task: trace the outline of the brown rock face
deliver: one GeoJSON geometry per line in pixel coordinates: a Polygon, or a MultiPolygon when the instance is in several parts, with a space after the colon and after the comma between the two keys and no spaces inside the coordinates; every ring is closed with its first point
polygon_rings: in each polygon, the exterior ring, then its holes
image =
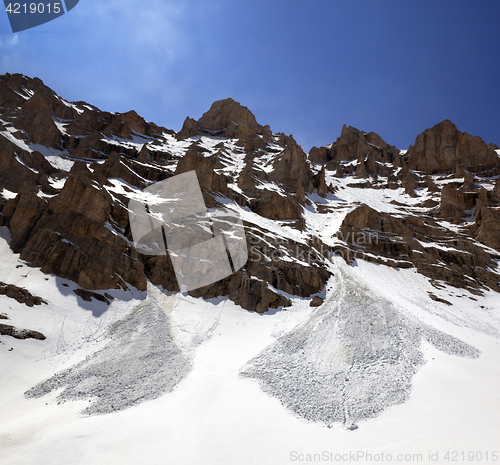
{"type": "Polygon", "coordinates": [[[320,297],[316,296],[311,300],[310,305],[312,307],[317,307],[321,306],[324,302],[320,297]]]}
{"type": "Polygon", "coordinates": [[[230,199],[233,199],[233,191],[227,187],[227,178],[222,174],[217,174],[214,169],[218,166],[219,160],[216,155],[206,157],[202,149],[195,143],[189,148],[184,157],[180,159],[175,172],[176,175],[194,170],[196,174],[204,195],[205,203],[210,206],[213,206],[213,200],[210,195],[219,193],[230,199]]]}
{"type": "Polygon", "coordinates": [[[418,272],[428,277],[433,281],[442,281],[459,288],[467,288],[474,292],[480,292],[479,289],[487,287],[496,291],[500,291],[499,280],[500,276],[491,270],[495,268],[493,264],[496,257],[491,255],[469,238],[441,228],[431,217],[417,217],[411,216],[395,217],[387,213],[382,213],[362,204],[346,216],[337,235],[341,243],[335,252],[343,257],[349,262],[358,258],[400,268],[415,267],[418,272]]]}
{"type": "MultiPolygon", "coordinates": [[[[0,136],[0,185],[9,191],[17,193],[25,185],[34,185],[37,181],[41,182],[44,175],[44,170],[47,169],[45,163],[43,167],[38,164],[37,159],[34,154],[18,150],[4,138],[0,136]]],[[[47,161],[42,157],[44,162],[47,161]]]]}
{"type": "Polygon", "coordinates": [[[198,134],[204,134],[223,137],[245,139],[254,134],[256,134],[262,130],[262,126],[258,124],[254,116],[247,107],[242,106],[231,98],[227,98],[213,103],[209,111],[205,113],[197,122],[190,118],[186,119],[182,129],[178,135],[178,139],[183,139],[198,134]]]}
{"type": "Polygon", "coordinates": [[[442,122],[418,135],[414,145],[409,148],[406,155],[408,165],[411,169],[423,172],[427,174],[446,173],[453,173],[458,168],[473,172],[478,172],[492,170],[500,170],[500,160],[497,154],[480,138],[458,131],[457,127],[448,119],[442,122]]]}
{"type": "Polygon", "coordinates": [[[376,153],[381,153],[382,157],[386,157],[390,153],[396,152],[396,148],[388,145],[380,136],[372,132],[366,133],[353,127],[344,125],[341,132],[341,135],[334,146],[336,150],[336,154],[334,158],[337,160],[362,160],[366,155],[376,153]]]}
{"type": "Polygon", "coordinates": [[[476,232],[475,236],[477,240],[490,247],[500,251],[500,214],[498,209],[493,209],[482,206],[476,215],[476,223],[475,228],[476,232]]]}
{"type": "Polygon", "coordinates": [[[176,135],[177,140],[182,140],[199,134],[199,130],[197,121],[189,117],[187,117],[184,122],[181,131],[179,131],[176,135]]]}
{"type": "Polygon", "coordinates": [[[431,177],[427,176],[425,179],[425,184],[429,191],[430,192],[438,192],[440,191],[439,187],[435,184],[431,177]]]}
{"type": "Polygon", "coordinates": [[[331,190],[327,184],[326,183],[326,177],[325,166],[323,165],[320,171],[315,178],[314,186],[317,190],[318,194],[322,197],[325,197],[331,190]]]}
{"type": "MultiPolygon", "coordinates": [[[[164,149],[168,144],[165,135],[173,132],[148,123],[133,111],[123,114],[105,113],[83,102],[65,103],[41,82],[18,76],[0,78],[3,102],[12,106],[1,108],[2,118],[10,126],[1,128],[22,141],[17,144],[0,137],[0,156],[4,162],[0,169],[1,187],[19,195],[3,202],[0,223],[9,227],[12,234],[11,246],[31,265],[75,282],[82,288],[75,291],[81,298],[109,301],[107,296],[94,291],[131,286],[146,290],[146,279],[171,291],[179,291],[169,256],[143,256],[133,248],[129,226],[127,206],[130,194],[155,182],[186,171],[196,170],[207,206],[219,207],[213,194],[221,195],[270,218],[282,220],[296,219],[304,227],[301,204],[306,190],[312,191],[312,176],[304,153],[292,137],[272,135],[269,126],[259,126],[249,110],[230,99],[215,103],[199,122],[187,119],[183,131],[189,135],[202,134],[240,138],[240,153],[246,158],[240,179],[228,176],[224,170],[232,155],[222,142],[215,152],[195,140],[181,157],[164,149]],[[37,143],[68,151],[74,163],[69,173],[51,165],[41,153],[18,149],[21,143],[37,143]],[[267,175],[269,164],[273,164],[278,175],[267,175]],[[241,184],[242,188],[233,190],[229,183],[241,184]],[[25,99],[11,89],[26,93],[25,99]],[[271,141],[274,151],[266,152],[271,141]],[[54,117],[65,121],[54,124],[54,117]],[[21,124],[24,131],[16,131],[21,124]],[[266,183],[274,184],[268,190],[266,183]],[[142,137],[144,144],[138,147],[142,137]]],[[[192,294],[205,297],[225,295],[249,310],[263,312],[270,308],[289,305],[290,301],[280,291],[305,297],[322,291],[329,276],[320,257],[309,267],[301,263],[309,248],[293,241],[282,243],[273,237],[262,238],[263,232],[252,225],[247,225],[263,243],[247,246],[256,253],[247,265],[227,279],[192,294]],[[275,258],[286,252],[291,261],[280,261],[275,258]]]]}
{"type": "Polygon", "coordinates": [[[251,203],[251,209],[256,213],[267,218],[278,220],[297,220],[301,218],[302,213],[302,209],[299,203],[295,197],[288,195],[280,195],[278,192],[262,189],[260,196],[251,203]]]}
{"type": "Polygon", "coordinates": [[[28,190],[24,190],[14,199],[8,201],[3,211],[5,217],[10,220],[10,225],[12,237],[11,247],[14,251],[18,250],[20,246],[24,244],[36,222],[41,216],[46,207],[47,202],[39,198],[34,192],[28,190]]]}
{"type": "Polygon", "coordinates": [[[209,298],[221,295],[226,295],[235,303],[248,310],[253,310],[259,313],[264,313],[270,308],[277,308],[281,306],[285,307],[291,305],[291,301],[287,298],[275,292],[268,287],[267,283],[251,275],[245,270],[240,270],[227,279],[203,288],[190,292],[191,296],[209,298]]]}
{"type": "MultiPolygon", "coordinates": [[[[271,219],[284,220],[294,219],[300,221],[302,214],[302,207],[305,193],[314,191],[313,176],[307,161],[305,153],[292,137],[279,134],[277,142],[281,150],[274,147],[270,153],[260,149],[246,153],[244,167],[241,171],[238,180],[238,186],[249,200],[248,205],[254,212],[271,219]],[[272,166],[270,172],[262,169],[263,157],[267,164],[272,166]]],[[[246,205],[235,197],[234,198],[241,205],[246,205]]]]}
{"type": "MultiPolygon", "coordinates": [[[[319,148],[313,147],[308,156],[309,160],[314,163],[319,163],[325,166],[328,171],[335,171],[335,177],[353,176],[357,178],[371,178],[370,182],[366,182],[366,187],[394,188],[399,187],[398,182],[399,178],[408,193],[412,195],[417,185],[410,179],[411,175],[407,169],[400,172],[397,179],[395,174],[400,167],[404,166],[404,161],[396,147],[389,145],[378,135],[372,132],[366,133],[353,127],[344,125],[340,137],[331,145],[319,148]]],[[[325,192],[324,185],[321,191],[325,192]]]]}
{"type": "Polygon", "coordinates": [[[247,108],[230,98],[219,101],[213,103],[209,111],[204,114],[198,122],[199,126],[202,130],[211,132],[215,134],[219,133],[221,136],[232,138],[239,138],[244,139],[262,129],[262,127],[257,122],[254,115],[247,108]]]}
{"type": "Polygon", "coordinates": [[[60,219],[60,221],[65,221],[65,226],[76,230],[83,228],[88,224],[98,223],[103,225],[109,218],[112,207],[112,199],[109,193],[105,190],[100,188],[99,184],[83,174],[73,174],[68,177],[60,194],[50,201],[50,207],[60,219]],[[73,217],[66,220],[67,215],[62,213],[69,208],[73,213],[73,217]]]}
{"type": "MultiPolygon", "coordinates": [[[[28,290],[12,284],[7,284],[0,281],[0,295],[4,295],[30,307],[32,307],[35,305],[40,305],[43,303],[47,304],[41,297],[35,296],[28,291],[28,290]]],[[[6,315],[4,319],[7,319],[6,315]]]]}
{"type": "Polygon", "coordinates": [[[59,148],[63,136],[55,124],[51,113],[45,108],[38,109],[38,105],[28,106],[28,105],[32,100],[37,99],[39,94],[37,93],[20,108],[28,108],[31,110],[35,110],[33,113],[29,112],[25,117],[20,119],[18,123],[19,128],[29,132],[32,142],[48,147],[59,148]]]}
{"type": "Polygon", "coordinates": [[[497,190],[500,185],[500,178],[499,178],[493,191],[486,191],[483,187],[478,193],[478,197],[476,203],[477,209],[475,217],[475,223],[471,228],[471,232],[477,240],[494,249],[500,250],[500,213],[499,209],[500,205],[500,192],[497,190]]]}
{"type": "Polygon", "coordinates": [[[325,146],[317,148],[318,147],[312,147],[308,155],[309,160],[314,163],[324,164],[332,160],[335,155],[335,152],[332,153],[332,145],[330,145],[325,147],[325,146]]]}
{"type": "Polygon", "coordinates": [[[313,176],[307,163],[307,158],[301,147],[297,143],[291,135],[284,138],[284,151],[275,160],[273,164],[273,180],[281,184],[289,192],[293,193],[297,191],[297,186],[300,185],[304,188],[305,192],[312,192],[313,188],[313,176]]]}
{"type": "Polygon", "coordinates": [[[210,298],[226,294],[233,301],[246,309],[263,313],[269,308],[276,308],[280,306],[287,306],[291,304],[290,300],[278,292],[307,297],[322,291],[330,275],[323,264],[328,250],[309,246],[289,240],[283,240],[266,232],[255,225],[245,223],[249,259],[245,266],[230,277],[206,287],[189,292],[191,296],[210,298]]]}
{"type": "Polygon", "coordinates": [[[73,280],[81,286],[88,289],[126,288],[128,283],[141,290],[147,289],[142,263],[137,260],[138,254],[127,241],[104,226],[113,222],[112,213],[119,215],[120,211],[113,207],[112,197],[94,180],[81,173],[70,175],[60,193],[46,202],[28,191],[21,192],[12,202],[14,208],[10,221],[12,236],[11,246],[21,251],[21,258],[35,266],[41,267],[43,271],[73,280]]]}
{"type": "Polygon", "coordinates": [[[470,210],[476,205],[476,200],[479,195],[475,192],[467,192],[464,188],[455,189],[452,185],[448,184],[443,187],[441,194],[441,200],[439,208],[440,215],[444,218],[449,220],[455,223],[459,223],[464,216],[467,216],[465,211],[470,210]]]}
{"type": "MultiPolygon", "coordinates": [[[[337,235],[338,251],[349,261],[362,258],[395,267],[414,267],[437,285],[441,281],[479,293],[485,286],[500,291],[494,249],[500,250],[500,179],[493,187],[499,156],[479,139],[459,132],[447,121],[423,133],[405,157],[376,134],[344,126],[338,140],[329,146],[311,149],[308,158],[292,136],[273,134],[268,126],[260,126],[251,112],[230,98],[217,102],[198,121],[188,118],[179,134],[147,122],[134,112],[111,114],[83,102],[66,103],[40,81],[17,75],[0,76],[0,225],[11,229],[11,246],[30,265],[78,283],[77,295],[82,299],[109,302],[105,289],[130,288],[145,290],[147,280],[170,291],[179,291],[170,256],[141,256],[134,247],[128,217],[127,202],[153,183],[195,169],[207,207],[221,208],[220,202],[233,202],[247,210],[245,226],[249,261],[226,279],[189,293],[197,297],[226,296],[246,309],[261,312],[291,304],[289,296],[314,297],[323,291],[330,276],[328,263],[332,246],[326,247],[315,235],[316,225],[309,214],[325,214],[349,208],[341,193],[345,186],[354,194],[363,188],[404,189],[407,195],[391,202],[400,211],[397,215],[378,212],[362,204],[347,215],[337,235]],[[338,203],[329,194],[335,189],[326,182],[334,175],[351,178],[348,182],[333,180],[339,195],[338,203]],[[43,145],[62,155],[58,159],[44,157],[45,150],[33,144],[43,145]],[[408,195],[423,198],[405,204],[408,195]],[[286,228],[299,228],[291,237],[286,228]],[[324,199],[305,195],[315,191],[324,199]],[[448,220],[460,224],[450,230],[448,220]],[[430,177],[434,171],[448,176],[430,177]],[[470,221],[475,208],[475,223],[470,221]],[[464,176],[464,184],[455,180],[464,176]]],[[[0,289],[30,303],[30,297],[10,286],[0,289]]],[[[315,297],[310,305],[320,305],[321,299],[315,297]]],[[[393,194],[378,193],[387,200],[393,194]]]]}
{"type": "Polygon", "coordinates": [[[327,158],[338,161],[343,160],[349,161],[356,160],[364,160],[367,156],[371,155],[378,159],[382,159],[387,161],[399,152],[396,148],[387,144],[379,135],[372,132],[366,133],[353,127],[344,125],[342,128],[341,135],[331,147],[327,158]]]}
{"type": "Polygon", "coordinates": [[[37,331],[26,329],[18,329],[15,327],[10,325],[0,324],[0,335],[7,335],[13,337],[17,339],[26,339],[31,338],[40,340],[44,340],[47,338],[43,334],[37,331]]]}

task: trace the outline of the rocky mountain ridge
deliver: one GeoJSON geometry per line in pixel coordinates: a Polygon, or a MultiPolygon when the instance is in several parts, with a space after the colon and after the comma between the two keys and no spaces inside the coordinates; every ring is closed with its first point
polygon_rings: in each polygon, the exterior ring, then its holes
{"type": "Polygon", "coordinates": [[[197,297],[227,296],[245,309],[260,312],[289,305],[292,295],[310,299],[316,306],[331,273],[330,258],[336,253],[350,263],[359,258],[394,267],[413,267],[439,288],[442,282],[480,294],[486,287],[500,293],[498,263],[500,256],[500,155],[497,147],[460,131],[448,120],[422,132],[406,152],[386,143],[379,135],[344,126],[339,138],[327,147],[312,148],[307,155],[291,136],[272,132],[269,126],[260,125],[250,110],[231,99],[216,102],[198,121],[187,117],[179,133],[147,122],[133,111],[122,113],[103,112],[84,102],[67,102],[36,78],[7,74],[0,77],[0,180],[1,206],[0,225],[10,229],[11,247],[27,264],[77,283],[84,290],[102,296],[106,289],[146,289],[147,281],[171,291],[178,290],[169,256],[145,256],[134,250],[126,205],[152,183],[195,169],[208,207],[224,205],[243,216],[250,258],[244,268],[218,283],[190,292],[197,297]]]}

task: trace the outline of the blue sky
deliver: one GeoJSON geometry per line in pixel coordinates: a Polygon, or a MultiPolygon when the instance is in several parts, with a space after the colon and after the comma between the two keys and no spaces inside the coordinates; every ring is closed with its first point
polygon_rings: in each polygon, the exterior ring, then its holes
{"type": "Polygon", "coordinates": [[[0,74],[18,72],[39,77],[66,100],[84,100],[108,111],[135,110],[146,119],[178,131],[187,115],[198,119],[216,99],[232,97],[251,109],[260,124],[270,124],[272,131],[292,134],[304,149],[333,142],[339,135],[343,123],[378,133],[389,143],[403,149],[413,143],[417,134],[444,119],[451,119],[459,129],[500,145],[500,4],[498,0],[454,1],[442,0],[397,1],[369,0],[318,1],[166,0],[81,0],[73,10],[59,19],[30,30],[12,34],[5,11],[0,12],[0,74]]]}

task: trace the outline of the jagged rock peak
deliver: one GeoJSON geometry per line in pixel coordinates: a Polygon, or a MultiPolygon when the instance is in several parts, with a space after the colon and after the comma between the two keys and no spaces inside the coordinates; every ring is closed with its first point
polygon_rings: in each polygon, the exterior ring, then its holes
{"type": "Polygon", "coordinates": [[[348,161],[365,158],[368,153],[376,154],[380,154],[385,158],[390,158],[392,162],[392,157],[398,153],[396,147],[389,145],[377,134],[373,132],[367,133],[356,128],[344,124],[342,128],[340,137],[332,144],[328,146],[319,148],[313,147],[309,153],[309,160],[315,163],[325,163],[334,160],[348,160],[348,161]]]}
{"type": "Polygon", "coordinates": [[[0,81],[1,81],[13,89],[18,92],[22,92],[24,89],[28,89],[34,92],[41,90],[49,91],[50,93],[55,94],[52,90],[45,85],[42,80],[36,77],[31,78],[22,74],[17,73],[13,74],[7,73],[0,76],[0,81]]]}
{"type": "Polygon", "coordinates": [[[33,111],[50,114],[63,119],[68,119],[72,118],[72,112],[70,108],[64,105],[57,95],[38,78],[30,78],[21,74],[11,74],[0,75],[0,113],[4,113],[10,109],[20,107],[24,110],[33,111]]]}
{"type": "Polygon", "coordinates": [[[228,98],[214,102],[209,110],[197,121],[191,118],[186,118],[182,129],[177,136],[180,139],[200,134],[206,134],[225,137],[245,139],[248,137],[261,131],[263,127],[257,123],[256,119],[252,112],[246,107],[237,102],[231,98],[228,98]]]}
{"type": "Polygon", "coordinates": [[[454,123],[449,120],[445,120],[440,123],[426,130],[417,136],[415,143],[408,150],[406,157],[409,168],[429,174],[445,173],[449,174],[459,169],[475,172],[491,170],[500,170],[500,160],[497,154],[480,137],[460,132],[454,123]]]}

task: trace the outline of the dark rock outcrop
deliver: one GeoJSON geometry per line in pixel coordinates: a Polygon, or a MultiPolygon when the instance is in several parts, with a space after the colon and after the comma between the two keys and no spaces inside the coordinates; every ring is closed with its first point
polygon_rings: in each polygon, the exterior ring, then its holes
{"type": "Polygon", "coordinates": [[[15,299],[19,303],[32,307],[35,305],[40,305],[43,303],[47,304],[47,302],[40,297],[32,294],[26,289],[12,284],[7,284],[0,281],[0,295],[6,295],[7,297],[15,299]]]}
{"type": "MultiPolygon", "coordinates": [[[[377,134],[372,132],[368,133],[359,130],[353,127],[344,125],[340,136],[333,144],[319,148],[313,147],[310,151],[308,157],[311,162],[323,164],[328,171],[335,171],[335,177],[353,176],[357,178],[371,178],[370,187],[386,187],[393,188],[397,187],[395,172],[405,163],[396,147],[389,145],[377,134]],[[393,177],[392,185],[388,180],[393,177]]],[[[399,175],[408,177],[408,169],[399,175]]],[[[412,186],[408,186],[407,190],[413,192],[412,186]]]]}
{"type": "Polygon", "coordinates": [[[314,296],[310,303],[311,308],[312,307],[318,307],[322,305],[323,305],[324,301],[323,299],[317,296],[314,296]]]}
{"type": "Polygon", "coordinates": [[[410,146],[406,155],[408,165],[411,169],[421,171],[427,174],[446,173],[451,173],[458,169],[462,169],[472,172],[478,172],[491,171],[500,172],[500,157],[479,137],[458,131],[457,127],[448,119],[428,129],[418,135],[414,145],[410,146]]]}
{"type": "Polygon", "coordinates": [[[440,215],[445,219],[447,219],[455,223],[459,223],[466,214],[465,212],[474,208],[478,194],[475,192],[467,192],[464,188],[456,189],[451,184],[446,184],[441,191],[441,200],[439,208],[440,215]]]}
{"type": "Polygon", "coordinates": [[[230,97],[213,103],[209,111],[203,114],[201,118],[197,121],[190,118],[186,119],[182,129],[177,135],[177,139],[183,139],[200,134],[231,138],[236,138],[244,140],[250,136],[256,134],[262,130],[262,126],[258,124],[254,116],[248,108],[241,105],[230,97]]]}
{"type": "Polygon", "coordinates": [[[478,293],[481,288],[487,287],[500,292],[500,277],[495,271],[494,259],[498,259],[500,255],[492,255],[466,236],[454,233],[441,227],[431,217],[395,216],[377,211],[363,204],[358,207],[346,216],[337,235],[339,245],[335,251],[349,262],[357,258],[400,268],[415,267],[418,272],[428,277],[434,282],[445,282],[459,288],[467,288],[478,293]]]}
{"type": "Polygon", "coordinates": [[[26,339],[31,338],[39,340],[44,340],[47,338],[43,334],[37,331],[26,329],[18,329],[15,327],[10,325],[0,324],[0,335],[5,335],[13,337],[17,339],[26,339]]]}
{"type": "Polygon", "coordinates": [[[475,220],[474,224],[470,227],[471,232],[477,240],[487,246],[500,251],[500,193],[498,189],[500,185],[500,177],[496,183],[496,188],[492,191],[486,191],[484,188],[480,189],[477,195],[475,220]]]}

